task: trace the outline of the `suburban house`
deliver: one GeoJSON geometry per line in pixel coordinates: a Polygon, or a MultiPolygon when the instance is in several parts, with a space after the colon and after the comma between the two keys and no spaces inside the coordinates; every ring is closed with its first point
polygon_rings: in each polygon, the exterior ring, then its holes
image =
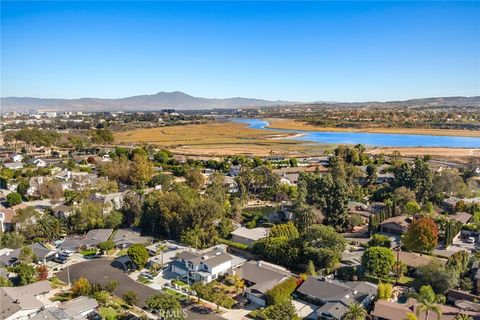
{"type": "MultiPolygon", "coordinates": [[[[393,302],[382,300],[377,301],[371,314],[374,320],[392,320],[405,319],[409,313],[417,314],[417,302],[415,299],[409,298],[405,304],[400,304],[393,302]]],[[[438,319],[441,320],[454,320],[457,315],[464,314],[471,316],[475,320],[479,320],[480,316],[478,312],[459,309],[461,308],[445,305],[439,305],[442,311],[441,315],[438,319]]],[[[437,319],[437,314],[431,313],[432,316],[428,319],[437,319]]],[[[425,319],[425,313],[420,313],[419,319],[425,319]]]]}
{"type": "MultiPolygon", "coordinates": [[[[26,246],[31,249],[35,257],[35,261],[33,262],[40,263],[45,263],[54,259],[58,251],[55,249],[51,249],[42,244],[37,242],[26,246]]],[[[19,248],[0,256],[0,266],[6,266],[6,267],[15,265],[19,261],[18,258],[20,256],[21,248],[19,248]]]]}
{"type": "Polygon", "coordinates": [[[265,293],[279,283],[289,278],[291,274],[288,270],[280,266],[262,261],[254,261],[252,260],[245,263],[239,267],[232,270],[231,273],[239,277],[244,280],[247,287],[245,291],[246,297],[252,302],[261,306],[266,306],[266,300],[265,293]]]}
{"type": "Polygon", "coordinates": [[[144,244],[151,243],[153,239],[152,237],[141,236],[140,232],[136,230],[130,229],[118,229],[115,233],[112,239],[115,244],[116,248],[125,248],[129,247],[134,244],[144,244]]]}
{"type": "Polygon", "coordinates": [[[24,319],[29,318],[43,308],[46,305],[40,300],[44,300],[42,296],[49,292],[52,288],[49,281],[45,280],[18,287],[0,287],[0,318],[5,320],[24,319]]]}
{"type": "Polygon", "coordinates": [[[58,218],[66,218],[72,214],[74,213],[74,208],[70,206],[68,206],[64,204],[60,204],[52,208],[54,216],[58,218]]]}
{"type": "Polygon", "coordinates": [[[244,259],[239,258],[232,256],[226,252],[226,246],[219,245],[212,248],[198,252],[188,251],[182,251],[176,256],[176,260],[170,263],[171,269],[172,272],[180,276],[185,277],[194,282],[200,281],[203,282],[209,282],[218,278],[218,277],[227,273],[234,267],[244,262],[244,259]]]}
{"type": "Polygon", "coordinates": [[[5,168],[11,169],[13,170],[17,170],[23,168],[23,163],[19,162],[12,162],[8,163],[5,163],[3,164],[5,168]]]}
{"type": "Polygon", "coordinates": [[[372,303],[376,296],[377,292],[377,286],[367,282],[352,281],[346,282],[335,280],[329,280],[322,277],[317,277],[311,276],[296,290],[302,299],[312,303],[320,305],[320,307],[308,317],[315,319],[342,319],[344,314],[348,311],[348,307],[353,303],[358,303],[365,307],[372,303]]]}
{"type": "Polygon", "coordinates": [[[112,193],[105,195],[104,195],[97,193],[93,195],[90,199],[91,201],[96,202],[101,204],[103,208],[103,213],[106,214],[110,213],[113,210],[119,210],[122,208],[124,199],[124,194],[121,192],[115,192],[117,193],[112,193]]]}
{"type": "Polygon", "coordinates": [[[261,227],[250,229],[249,229],[245,227],[239,227],[231,233],[231,239],[232,241],[244,244],[250,246],[256,241],[267,237],[268,235],[269,230],[266,228],[261,227]]]}
{"type": "Polygon", "coordinates": [[[86,235],[82,236],[71,236],[67,237],[63,243],[58,247],[62,250],[71,250],[76,251],[82,248],[87,248],[96,247],[100,243],[107,241],[110,237],[114,229],[91,229],[86,235]]]}
{"type": "Polygon", "coordinates": [[[82,319],[87,319],[88,315],[96,311],[98,307],[98,303],[95,299],[81,296],[63,303],[62,303],[56,307],[48,307],[43,309],[34,316],[29,319],[36,320],[46,320],[44,319],[53,320],[82,319]]]}
{"type": "Polygon", "coordinates": [[[28,163],[37,166],[35,167],[43,168],[47,167],[47,164],[45,160],[38,158],[33,158],[29,160],[28,163]]]}
{"type": "Polygon", "coordinates": [[[6,208],[1,205],[0,206],[0,231],[3,232],[11,230],[13,226],[13,218],[15,215],[15,210],[6,208]]]}
{"type": "Polygon", "coordinates": [[[395,252],[395,255],[398,256],[399,261],[403,263],[408,267],[413,268],[417,268],[428,264],[432,261],[434,260],[444,265],[446,264],[446,259],[431,256],[427,255],[422,255],[417,253],[404,251],[399,251],[401,252],[395,252]]]}
{"type": "Polygon", "coordinates": [[[16,154],[11,157],[11,158],[13,162],[21,162],[23,159],[24,158],[23,155],[19,154],[16,154]]]}
{"type": "Polygon", "coordinates": [[[402,215],[398,216],[392,217],[391,218],[384,220],[381,224],[380,222],[379,228],[380,232],[388,234],[396,235],[400,235],[404,234],[407,230],[411,222],[413,221],[412,218],[402,215]]]}

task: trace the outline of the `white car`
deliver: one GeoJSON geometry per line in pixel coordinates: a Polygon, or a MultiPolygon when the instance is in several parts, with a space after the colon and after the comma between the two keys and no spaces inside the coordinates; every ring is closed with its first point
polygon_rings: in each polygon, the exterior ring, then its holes
{"type": "Polygon", "coordinates": [[[473,237],[468,237],[467,240],[468,243],[474,244],[475,242],[475,238],[473,237]]]}

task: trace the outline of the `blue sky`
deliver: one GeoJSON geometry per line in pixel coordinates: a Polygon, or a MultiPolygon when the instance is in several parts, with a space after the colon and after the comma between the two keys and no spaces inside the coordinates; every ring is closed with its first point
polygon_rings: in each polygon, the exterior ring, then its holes
{"type": "Polygon", "coordinates": [[[67,98],[90,97],[118,97],[178,90],[197,96],[212,97],[238,96],[301,101],[347,101],[390,100],[433,96],[480,95],[480,2],[404,2],[242,2],[85,2],[1,1],[1,95],[67,98]]]}

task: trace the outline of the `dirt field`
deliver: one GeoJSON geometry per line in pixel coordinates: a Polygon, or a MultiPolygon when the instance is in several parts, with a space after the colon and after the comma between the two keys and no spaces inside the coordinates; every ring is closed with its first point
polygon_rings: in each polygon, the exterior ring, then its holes
{"type": "Polygon", "coordinates": [[[179,154],[192,155],[207,155],[211,156],[220,155],[232,155],[239,154],[265,156],[275,154],[281,154],[291,156],[298,156],[308,154],[323,154],[323,152],[328,146],[315,145],[314,146],[283,138],[291,136],[282,132],[269,131],[247,128],[246,124],[227,122],[222,123],[217,123],[183,126],[177,126],[148,129],[142,129],[124,132],[119,132],[115,134],[115,138],[118,143],[149,143],[166,147],[179,154]]]}
{"type": "Polygon", "coordinates": [[[398,150],[402,156],[409,157],[428,155],[432,156],[433,159],[436,159],[454,162],[464,163],[468,163],[472,157],[476,158],[480,158],[480,149],[465,149],[443,148],[403,148],[385,147],[383,148],[376,148],[367,150],[367,153],[372,154],[377,154],[381,153],[386,154],[391,154],[394,150],[398,150]]]}
{"type": "Polygon", "coordinates": [[[381,128],[359,129],[338,128],[326,127],[320,127],[291,119],[266,119],[270,124],[269,128],[286,129],[292,129],[318,131],[348,132],[382,133],[392,133],[407,134],[428,135],[451,136],[480,137],[480,131],[454,130],[432,129],[421,129],[399,128],[381,128]]]}

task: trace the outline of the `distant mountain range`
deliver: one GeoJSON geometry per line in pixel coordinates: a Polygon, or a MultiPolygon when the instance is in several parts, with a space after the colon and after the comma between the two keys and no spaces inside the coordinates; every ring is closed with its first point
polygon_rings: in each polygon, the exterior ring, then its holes
{"type": "Polygon", "coordinates": [[[181,110],[224,108],[250,107],[297,104],[299,102],[283,101],[273,101],[258,99],[237,97],[222,99],[212,99],[192,96],[178,91],[173,92],[161,92],[151,95],[141,95],[123,98],[113,99],[86,98],[74,99],[58,99],[42,98],[20,97],[9,97],[1,98],[1,112],[38,110],[59,111],[88,111],[92,112],[99,111],[152,111],[169,108],[181,110]]]}
{"type": "Polygon", "coordinates": [[[344,106],[412,106],[433,105],[480,106],[480,96],[470,97],[446,97],[434,98],[414,99],[402,101],[373,102],[356,102],[352,103],[332,102],[313,102],[309,103],[277,100],[277,101],[238,97],[222,99],[196,97],[177,91],[173,92],[161,92],[151,95],[143,95],[114,99],[87,98],[71,99],[34,98],[30,97],[5,97],[0,99],[0,112],[9,112],[14,111],[21,112],[33,110],[36,111],[88,111],[92,112],[105,111],[154,111],[167,108],[180,110],[197,109],[262,107],[288,105],[305,105],[322,104],[344,106]]]}

